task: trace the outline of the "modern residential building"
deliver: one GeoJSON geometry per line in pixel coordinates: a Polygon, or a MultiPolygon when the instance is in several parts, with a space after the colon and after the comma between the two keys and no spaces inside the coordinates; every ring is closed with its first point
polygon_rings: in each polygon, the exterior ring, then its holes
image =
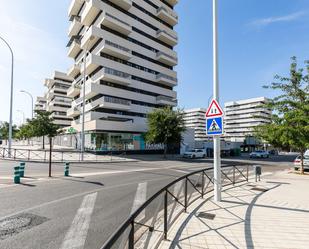
{"type": "Polygon", "coordinates": [[[244,142],[247,137],[247,141],[244,143],[252,144],[256,143],[255,139],[250,139],[250,137],[254,137],[254,129],[256,126],[270,122],[272,111],[262,105],[269,101],[264,97],[258,97],[260,98],[255,98],[243,100],[229,102],[225,103],[225,116],[224,120],[225,140],[233,142],[244,142]]]}
{"type": "Polygon", "coordinates": [[[55,124],[58,124],[61,128],[66,127],[71,125],[72,118],[67,116],[67,111],[71,106],[72,99],[69,97],[67,95],[68,90],[72,84],[73,79],[65,73],[57,71],[55,71],[51,79],[45,79],[45,86],[47,87],[47,91],[44,97],[46,100],[46,111],[52,112],[51,116],[54,120],[55,124]]]}
{"type": "Polygon", "coordinates": [[[37,111],[46,111],[46,101],[45,97],[40,97],[38,96],[36,100],[34,110],[37,111]]]}
{"type": "Polygon", "coordinates": [[[191,128],[195,130],[195,141],[207,141],[208,139],[207,135],[206,134],[206,118],[205,116],[207,109],[201,108],[194,108],[196,109],[192,109],[184,110],[184,115],[185,125],[187,128],[191,128]]]}
{"type": "Polygon", "coordinates": [[[73,98],[72,106],[67,112],[69,116],[73,118],[72,127],[81,133],[82,125],[83,82],[85,72],[86,77],[85,88],[85,132],[86,148],[100,150],[138,150],[146,148],[142,134],[147,131],[146,115],[154,108],[165,106],[173,107],[177,105],[177,96],[174,88],[177,84],[177,75],[173,67],[177,65],[177,55],[173,48],[178,42],[177,34],[174,28],[178,21],[178,15],[173,9],[178,0],[93,0],[72,0],[69,10],[70,25],[68,34],[70,38],[68,45],[69,49],[68,56],[74,59],[74,65],[69,69],[68,74],[74,81],[68,92],[68,96],[73,98]]]}

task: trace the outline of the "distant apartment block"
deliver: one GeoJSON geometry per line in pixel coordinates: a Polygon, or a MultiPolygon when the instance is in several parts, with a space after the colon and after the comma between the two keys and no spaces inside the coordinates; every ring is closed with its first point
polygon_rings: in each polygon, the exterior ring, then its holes
{"type": "Polygon", "coordinates": [[[178,21],[178,16],[174,9],[177,0],[148,0],[100,0],[73,0],[69,8],[69,18],[71,22],[68,34],[70,38],[68,45],[68,55],[75,61],[67,74],[75,80],[68,91],[68,97],[73,98],[72,106],[67,113],[73,119],[72,127],[79,132],[81,131],[83,88],[85,83],[85,116],[86,148],[100,150],[138,150],[146,148],[142,134],[147,131],[146,114],[156,108],[166,106],[173,107],[177,105],[177,96],[174,88],[177,84],[177,74],[174,68],[178,61],[174,47],[178,42],[177,34],[174,28],[178,21]],[[86,75],[86,82],[83,82],[84,71],[86,75]],[[88,51],[84,62],[85,51],[88,51]]]}
{"type": "Polygon", "coordinates": [[[37,97],[35,104],[34,110],[37,111],[46,111],[46,101],[45,97],[37,97]]]}
{"type": "Polygon", "coordinates": [[[269,123],[271,119],[271,110],[267,109],[268,108],[261,106],[267,102],[267,98],[263,97],[258,97],[260,98],[255,98],[243,100],[229,102],[225,103],[225,117],[224,121],[225,123],[224,127],[225,131],[225,140],[235,142],[243,142],[247,136],[254,136],[254,127],[262,124],[269,123]]]}
{"type": "Polygon", "coordinates": [[[191,128],[195,130],[195,141],[206,141],[208,138],[206,134],[206,119],[205,115],[207,110],[203,108],[197,108],[193,109],[189,109],[184,111],[184,115],[185,125],[187,128],[191,128]]]}
{"type": "Polygon", "coordinates": [[[69,97],[67,95],[68,90],[72,84],[73,79],[63,72],[55,71],[51,78],[45,80],[45,86],[47,87],[47,91],[44,97],[46,100],[46,111],[52,112],[51,116],[54,120],[54,123],[58,125],[63,128],[71,125],[72,118],[67,116],[67,111],[71,106],[72,99],[69,97]]]}

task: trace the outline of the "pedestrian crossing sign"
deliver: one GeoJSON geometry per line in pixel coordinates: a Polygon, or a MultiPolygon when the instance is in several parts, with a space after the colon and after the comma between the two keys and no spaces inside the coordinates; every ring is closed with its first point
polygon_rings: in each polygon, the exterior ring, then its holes
{"type": "Polygon", "coordinates": [[[208,118],[206,121],[206,131],[207,135],[222,135],[223,133],[223,122],[222,117],[217,117],[215,118],[208,118]]]}

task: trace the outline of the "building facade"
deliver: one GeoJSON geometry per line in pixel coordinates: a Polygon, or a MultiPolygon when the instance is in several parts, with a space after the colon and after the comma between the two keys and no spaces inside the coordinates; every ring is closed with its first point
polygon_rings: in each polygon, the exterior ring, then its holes
{"type": "Polygon", "coordinates": [[[71,125],[72,118],[67,116],[67,111],[71,106],[72,99],[69,97],[67,95],[68,90],[72,84],[73,79],[63,72],[55,71],[51,78],[45,80],[45,86],[47,87],[47,91],[45,94],[44,99],[46,99],[46,111],[52,112],[51,116],[54,120],[54,123],[58,125],[62,128],[67,127],[71,125]]]}
{"type": "Polygon", "coordinates": [[[69,30],[68,56],[74,60],[74,65],[68,70],[68,75],[74,78],[73,84],[68,91],[68,96],[73,98],[72,106],[67,113],[73,119],[72,126],[76,131],[81,132],[83,93],[83,88],[85,84],[85,132],[86,148],[98,150],[140,150],[146,147],[142,134],[147,131],[146,115],[154,108],[165,106],[177,106],[177,96],[174,88],[177,84],[177,75],[174,69],[178,60],[174,47],[178,42],[178,38],[174,28],[178,21],[178,17],[174,9],[177,0],[73,0],[69,8],[69,17],[71,22],[69,30]],[[84,75],[87,79],[84,85],[84,75]]]}
{"type": "Polygon", "coordinates": [[[197,108],[193,109],[189,109],[184,111],[184,115],[185,125],[187,128],[191,128],[195,130],[195,141],[206,141],[209,139],[206,134],[206,119],[205,115],[207,110],[203,108],[197,108]]]}
{"type": "Polygon", "coordinates": [[[46,111],[46,101],[45,97],[37,97],[35,104],[34,110],[37,111],[46,111]]]}
{"type": "Polygon", "coordinates": [[[258,97],[260,98],[255,98],[243,100],[229,102],[225,103],[225,116],[224,120],[225,140],[233,142],[244,142],[250,144],[255,144],[256,142],[254,138],[254,128],[260,125],[271,122],[271,116],[272,112],[267,108],[263,106],[268,100],[264,97],[258,97]]]}

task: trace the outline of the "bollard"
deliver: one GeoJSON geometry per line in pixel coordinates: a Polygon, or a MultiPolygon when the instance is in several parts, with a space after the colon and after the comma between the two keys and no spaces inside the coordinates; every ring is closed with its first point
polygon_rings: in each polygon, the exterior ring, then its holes
{"type": "Polygon", "coordinates": [[[19,184],[20,182],[20,168],[21,167],[18,166],[14,167],[14,182],[15,184],[19,184]]]}
{"type": "Polygon", "coordinates": [[[19,171],[20,173],[20,177],[24,177],[25,166],[25,162],[20,162],[20,167],[19,171]]]}
{"type": "Polygon", "coordinates": [[[68,178],[69,174],[69,169],[70,163],[66,162],[68,163],[65,163],[64,177],[65,176],[67,176],[68,178]]]}

